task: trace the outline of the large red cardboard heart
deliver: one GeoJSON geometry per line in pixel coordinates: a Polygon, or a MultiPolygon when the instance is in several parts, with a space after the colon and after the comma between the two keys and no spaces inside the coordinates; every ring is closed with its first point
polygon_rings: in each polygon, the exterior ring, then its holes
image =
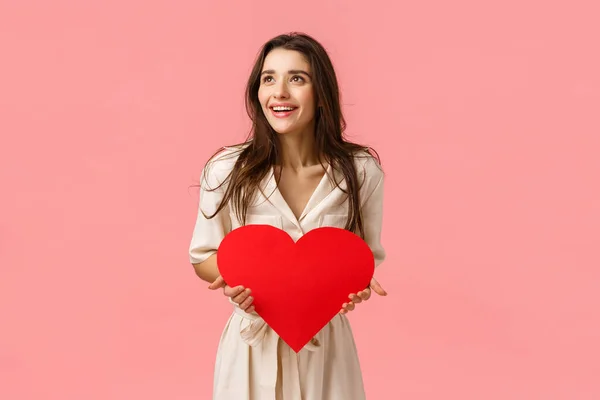
{"type": "Polygon", "coordinates": [[[324,227],[310,230],[296,242],[284,231],[269,225],[246,225],[231,231],[222,241],[219,247],[217,260],[220,273],[230,287],[241,285],[251,289],[256,313],[297,353],[340,311],[343,303],[349,301],[349,294],[359,292],[368,286],[373,275],[375,266],[372,252],[368,246],[358,235],[343,229],[332,227],[324,227]]]}

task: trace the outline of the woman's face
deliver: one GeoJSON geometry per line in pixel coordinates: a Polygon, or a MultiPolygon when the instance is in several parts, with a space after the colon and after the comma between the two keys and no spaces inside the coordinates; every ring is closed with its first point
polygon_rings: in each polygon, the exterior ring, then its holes
{"type": "Polygon", "coordinates": [[[263,65],[258,96],[263,112],[273,129],[280,134],[295,134],[312,133],[315,110],[315,104],[310,65],[298,51],[275,48],[266,57],[263,65]],[[277,105],[292,106],[291,111],[286,108],[278,110],[277,105]]]}

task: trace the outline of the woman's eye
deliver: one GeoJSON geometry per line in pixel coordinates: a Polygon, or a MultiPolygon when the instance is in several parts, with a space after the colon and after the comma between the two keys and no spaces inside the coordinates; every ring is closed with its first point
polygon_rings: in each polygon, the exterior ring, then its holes
{"type": "MultiPolygon", "coordinates": [[[[304,78],[298,75],[294,75],[292,78],[292,82],[293,81],[297,78],[302,82],[306,81],[305,80],[304,78]]],[[[267,76],[262,79],[263,84],[264,83],[268,83],[270,78],[271,80],[272,78],[271,76],[267,76]]]]}

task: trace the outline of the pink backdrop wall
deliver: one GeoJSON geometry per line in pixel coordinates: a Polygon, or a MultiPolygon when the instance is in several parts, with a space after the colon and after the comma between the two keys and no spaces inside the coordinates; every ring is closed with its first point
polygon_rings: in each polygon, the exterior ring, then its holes
{"type": "Polygon", "coordinates": [[[231,308],[221,293],[209,292],[188,264],[187,251],[196,211],[198,175],[207,157],[219,146],[243,140],[248,128],[241,95],[253,58],[263,42],[276,34],[297,29],[313,35],[328,48],[339,73],[350,137],[373,145],[382,157],[387,176],[383,241],[390,255],[377,274],[390,296],[373,299],[350,313],[370,399],[600,399],[600,293],[599,226],[600,74],[598,8],[593,1],[534,2],[428,1],[415,3],[325,1],[275,2],[119,1],[1,1],[0,6],[0,324],[0,398],[39,400],[210,399],[214,350],[231,308]]]}

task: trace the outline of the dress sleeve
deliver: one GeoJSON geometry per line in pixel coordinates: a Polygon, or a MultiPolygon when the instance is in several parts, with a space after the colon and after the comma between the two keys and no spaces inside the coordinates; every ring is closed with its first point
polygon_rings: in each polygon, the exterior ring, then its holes
{"type": "Polygon", "coordinates": [[[189,249],[189,256],[190,262],[194,264],[202,262],[217,252],[217,250],[222,240],[231,230],[231,222],[229,214],[229,205],[227,205],[217,214],[213,218],[209,219],[204,215],[211,216],[217,209],[224,197],[225,185],[218,187],[221,183],[218,177],[218,168],[214,167],[208,168],[208,174],[203,169],[201,177],[198,212],[189,249]]]}
{"type": "Polygon", "coordinates": [[[377,267],[386,259],[386,252],[381,243],[381,235],[383,219],[384,177],[383,172],[380,171],[376,176],[372,178],[374,182],[374,188],[368,192],[366,200],[362,207],[363,223],[365,231],[365,241],[369,246],[373,253],[375,261],[375,267],[377,267]]]}

